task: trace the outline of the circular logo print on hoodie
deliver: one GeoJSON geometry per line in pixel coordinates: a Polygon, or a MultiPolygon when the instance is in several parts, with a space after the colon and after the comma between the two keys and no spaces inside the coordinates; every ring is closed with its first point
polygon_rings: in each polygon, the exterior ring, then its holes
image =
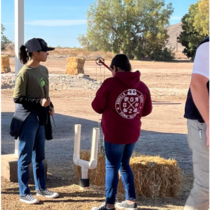
{"type": "Polygon", "coordinates": [[[133,119],[136,115],[140,113],[140,109],[142,108],[144,102],[144,98],[143,94],[139,91],[135,89],[128,89],[120,94],[117,99],[115,105],[116,110],[119,114],[121,116],[127,119],[133,119]]]}

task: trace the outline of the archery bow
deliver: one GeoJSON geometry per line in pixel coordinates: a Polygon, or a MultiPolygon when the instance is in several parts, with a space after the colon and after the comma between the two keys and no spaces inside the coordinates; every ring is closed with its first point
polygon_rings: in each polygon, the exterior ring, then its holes
{"type": "Polygon", "coordinates": [[[96,60],[96,64],[100,66],[103,65],[104,66],[111,71],[111,69],[105,64],[105,60],[101,57],[98,57],[96,60]]]}
{"type": "MultiPolygon", "coordinates": [[[[99,125],[99,130],[100,128],[99,132],[99,136],[100,142],[101,145],[99,150],[101,153],[101,154],[105,155],[104,139],[104,138],[101,126],[101,120],[100,118],[98,123],[99,125]]],[[[105,64],[105,60],[101,57],[98,57],[95,61],[97,62],[95,63],[99,66],[103,66],[102,65],[106,67],[107,69],[111,71],[111,69],[105,64]]]]}

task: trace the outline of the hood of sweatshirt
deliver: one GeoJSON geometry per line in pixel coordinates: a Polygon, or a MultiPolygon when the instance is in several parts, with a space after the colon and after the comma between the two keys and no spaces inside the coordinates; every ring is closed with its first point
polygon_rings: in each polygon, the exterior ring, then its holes
{"type": "Polygon", "coordinates": [[[133,88],[131,89],[135,88],[133,89],[137,88],[140,82],[140,75],[141,75],[139,71],[135,71],[137,72],[116,72],[114,77],[116,77],[121,81],[129,87],[127,88],[133,88]]]}

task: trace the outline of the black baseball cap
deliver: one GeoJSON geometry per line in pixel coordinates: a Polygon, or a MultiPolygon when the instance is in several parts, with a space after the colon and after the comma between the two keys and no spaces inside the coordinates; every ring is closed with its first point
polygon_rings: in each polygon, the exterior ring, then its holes
{"type": "Polygon", "coordinates": [[[25,47],[26,46],[28,52],[41,51],[51,51],[55,49],[56,48],[48,47],[46,42],[43,39],[39,38],[34,38],[29,40],[25,43],[25,47]]]}

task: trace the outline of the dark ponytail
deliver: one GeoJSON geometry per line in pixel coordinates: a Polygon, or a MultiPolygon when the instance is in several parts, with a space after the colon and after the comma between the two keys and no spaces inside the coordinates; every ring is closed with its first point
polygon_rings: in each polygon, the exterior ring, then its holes
{"type": "Polygon", "coordinates": [[[116,68],[118,67],[123,70],[126,71],[130,72],[131,70],[131,65],[128,58],[125,54],[117,54],[113,59],[111,63],[110,67],[113,68],[113,65],[117,67],[116,68]]]}
{"type": "Polygon", "coordinates": [[[31,56],[31,53],[28,54],[25,44],[24,46],[23,44],[20,48],[19,54],[19,58],[21,62],[21,63],[26,64],[31,56]]]}

